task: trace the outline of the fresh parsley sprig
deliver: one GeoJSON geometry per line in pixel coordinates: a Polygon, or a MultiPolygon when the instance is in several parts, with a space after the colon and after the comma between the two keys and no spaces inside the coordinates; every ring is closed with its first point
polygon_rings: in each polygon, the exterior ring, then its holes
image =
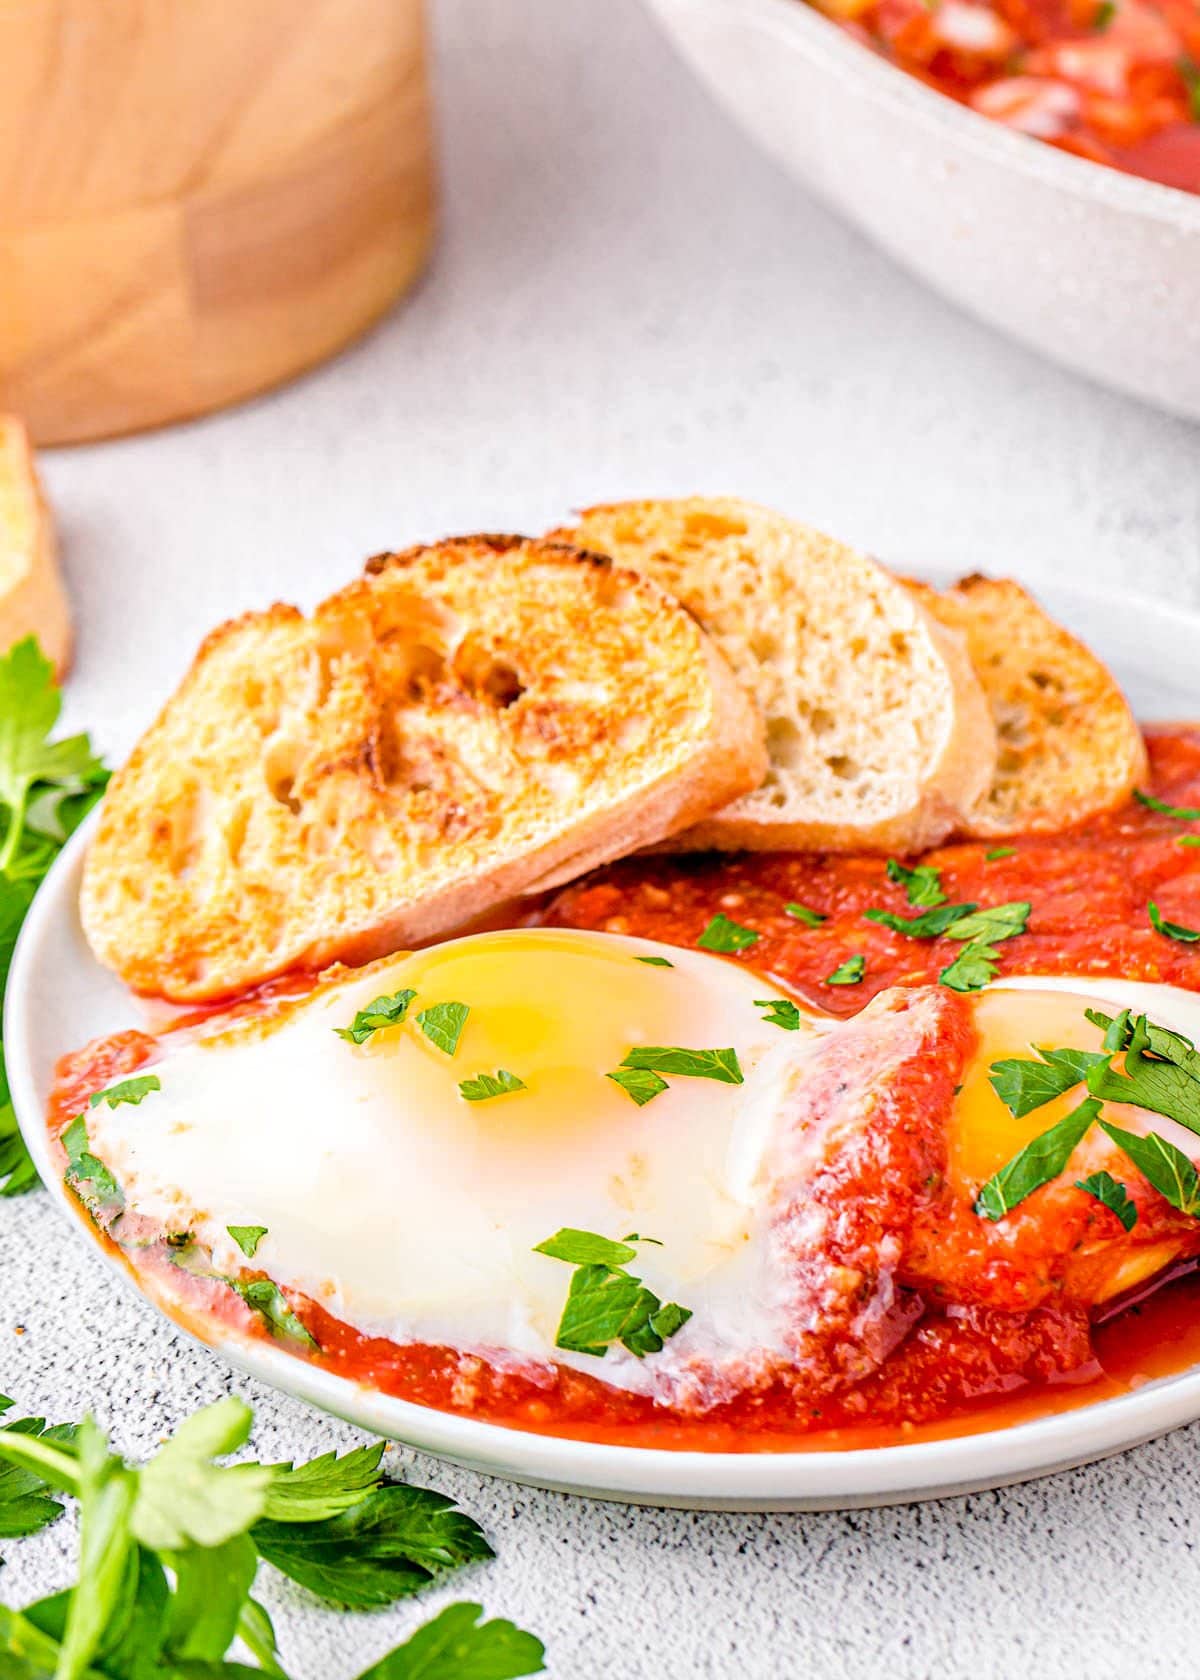
{"type": "Polygon", "coordinates": [[[1035,1061],[1018,1058],[1005,1058],[990,1065],[989,1081],[999,1098],[1016,1118],[1020,1118],[1063,1095],[1084,1080],[1090,1068],[1109,1059],[1105,1052],[1031,1046],[1039,1060],[1035,1061]]]}
{"type": "MultiPolygon", "coordinates": [[[[0,997],[5,989],[16,938],[36,890],[64,844],[102,794],[109,776],[84,734],[56,740],[50,739],[61,712],[61,695],[53,680],[53,669],[32,638],[26,638],[0,659],[0,997]]],[[[38,1179],[17,1127],[3,1064],[3,1046],[0,1042],[0,1195],[17,1195],[34,1187],[38,1179]]]]}
{"type": "Polygon", "coordinates": [[[1063,1172],[1071,1155],[1100,1113],[1100,1102],[1089,1097],[1062,1119],[1023,1148],[981,1187],[975,1202],[975,1211],[991,1221],[999,1220],[1033,1192],[1063,1172]]]}
{"type": "Polygon", "coordinates": [[[632,1241],[652,1241],[641,1237],[619,1242],[576,1228],[563,1228],[533,1250],[575,1266],[556,1336],[556,1347],[603,1359],[610,1347],[619,1342],[638,1358],[657,1351],[692,1317],[690,1310],[670,1302],[665,1304],[625,1267],[637,1256],[632,1241]]]}
{"type": "MultiPolygon", "coordinates": [[[[0,1429],[0,1477],[24,1477],[45,1508],[25,1508],[21,1532],[33,1532],[62,1508],[44,1492],[53,1488],[80,1501],[79,1577],[73,1587],[16,1611],[0,1606],[0,1650],[23,1680],[206,1680],[219,1674],[284,1676],[270,1619],[251,1592],[263,1560],[328,1603],[373,1609],[417,1592],[456,1569],[494,1555],[479,1526],[444,1497],[423,1488],[381,1482],[381,1445],[321,1457],[304,1466],[218,1462],[245,1444],[253,1415],[239,1400],[227,1399],[192,1416],[147,1464],[135,1468],[113,1453],[95,1420],[85,1419],[72,1440],[37,1424],[0,1429]],[[238,1639],[258,1666],[225,1661],[238,1639]]],[[[366,1671],[364,1680],[511,1680],[542,1671],[542,1643],[505,1621],[480,1622],[480,1605],[455,1603],[366,1671]]]]}

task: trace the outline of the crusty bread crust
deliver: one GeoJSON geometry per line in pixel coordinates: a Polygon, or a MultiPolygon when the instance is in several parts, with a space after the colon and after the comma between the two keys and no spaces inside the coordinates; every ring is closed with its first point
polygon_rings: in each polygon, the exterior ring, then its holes
{"type": "Polygon", "coordinates": [[[225,997],[291,968],[363,961],[449,932],[506,898],[541,889],[673,832],[762,779],[765,760],[761,721],[720,655],[689,614],[648,579],[559,544],[483,535],[374,558],[365,576],[320,605],[309,620],[288,605],[240,618],[208,636],[185,680],[109,787],[85,865],[80,914],[95,954],[138,990],[184,1001],[225,997]]]}
{"type": "Polygon", "coordinates": [[[1108,669],[1074,636],[1057,624],[1018,583],[972,575],[945,592],[914,581],[908,585],[927,612],[963,638],[992,710],[999,746],[995,776],[965,815],[959,831],[966,837],[987,838],[1061,830],[1120,805],[1146,773],[1147,760],[1143,738],[1125,698],[1108,669]]]}
{"type": "Polygon", "coordinates": [[[616,504],[586,509],[575,527],[551,535],[583,543],[643,572],[677,595],[712,635],[764,715],[772,764],[763,785],[659,848],[918,852],[945,839],[991,781],[996,746],[988,707],[958,633],[941,629],[901,586],[868,557],[773,511],[731,498],[699,498],[616,504]]]}
{"type": "Polygon", "coordinates": [[[73,646],[69,606],[60,572],[54,526],[36,470],[32,449],[24,426],[16,417],[0,415],[0,654],[28,635],[34,635],[61,682],[69,665],[73,646]]]}

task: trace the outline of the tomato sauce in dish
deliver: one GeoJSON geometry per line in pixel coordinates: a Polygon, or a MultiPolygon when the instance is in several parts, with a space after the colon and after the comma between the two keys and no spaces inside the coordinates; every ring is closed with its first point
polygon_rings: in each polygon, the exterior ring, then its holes
{"type": "Polygon", "coordinates": [[[813,0],[814,4],[849,33],[909,73],[990,119],[1088,159],[1190,192],[1200,192],[1200,4],[1195,0],[813,0]]]}
{"type": "MultiPolygon", "coordinates": [[[[360,1332],[305,1296],[286,1291],[286,1304],[313,1340],[310,1348],[284,1342],[299,1357],[365,1387],[428,1406],[522,1430],[591,1441],[682,1450],[741,1452],[824,1450],[882,1446],[993,1429],[1098,1401],[1200,1363],[1200,1278],[1189,1234],[1182,1263],[1161,1274],[1147,1293],[1114,1298],[1097,1313],[1050,1286],[1010,1311],[981,1294],[972,1304],[947,1305],[932,1288],[894,1349],[858,1382],[803,1390],[781,1379],[690,1414],[609,1385],[598,1372],[512,1365],[440,1346],[402,1345],[360,1332]]],[[[718,910],[760,935],[752,951],[730,958],[779,977],[795,994],[834,1014],[850,1017],[886,987],[929,985],[960,948],[948,939],[913,941],[862,918],[867,907],[914,913],[880,858],[762,854],[688,860],[649,857],[614,866],[566,889],[541,913],[548,923],[630,933],[691,946],[718,910]],[[860,984],[830,987],[826,977],[855,952],[866,960],[860,984]],[[786,906],[801,905],[826,919],[810,927],[786,906]]],[[[1200,947],[1154,933],[1145,910],[1151,896],[1172,921],[1200,926],[1200,848],[1179,843],[1200,828],[1133,803],[1074,832],[1015,840],[1009,846],[949,845],[925,856],[952,902],[1030,901],[1028,930],[1000,944],[1000,974],[1092,974],[1171,983],[1200,992],[1200,947]]],[[[231,1333],[264,1340],[271,1331],[221,1279],[181,1264],[178,1245],[128,1212],[114,1234],[98,1219],[102,1236],[162,1308],[204,1340],[231,1333]]],[[[63,1059],[49,1107],[48,1124],[55,1137],[97,1090],[154,1062],[158,1040],[129,1031],[63,1059]]],[[[1150,730],[1151,790],[1161,801],[1200,809],[1200,727],[1150,730]]],[[[933,1099],[944,1106],[968,1049],[958,1001],[943,1010],[945,1041],[916,1068],[902,1149],[933,1099]]],[[[1118,1239],[1115,1216],[1068,1186],[1066,1222],[1118,1239]]],[[[1195,1225],[1161,1201],[1147,1207],[1144,1183],[1135,1185],[1147,1234],[1195,1225]]],[[[1054,1241],[1062,1235],[1057,1214],[1042,1224],[1054,1241]]],[[[1050,1184],[1034,1196],[1064,1195],[1050,1184]]],[[[980,1224],[979,1241],[997,1229],[980,1224]]]]}

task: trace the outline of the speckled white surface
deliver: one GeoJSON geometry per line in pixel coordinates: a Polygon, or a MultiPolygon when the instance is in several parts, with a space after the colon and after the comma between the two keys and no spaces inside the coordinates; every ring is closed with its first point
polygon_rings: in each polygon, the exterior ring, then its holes
{"type": "MultiPolygon", "coordinates": [[[[53,457],[47,465],[82,630],[68,713],[116,756],[129,746],[209,626],[229,613],[279,597],[311,602],[373,550],[451,528],[540,526],[586,499],[719,487],[777,502],[908,565],[926,560],[1126,585],[1200,602],[1200,433],[1049,369],[927,294],[765,164],[690,82],[632,0],[587,6],[556,0],[444,0],[438,13],[447,203],[445,236],[433,272],[414,301],[342,361],[272,399],[183,430],[53,457]]],[[[1200,1585],[1200,1426],[1089,1470],[1008,1492],[904,1510],[800,1517],[734,1517],[627,1510],[515,1489],[422,1461],[413,1474],[457,1496],[486,1526],[500,1557],[449,1588],[540,1632],[561,1680],[654,1680],[677,1675],[917,1680],[933,1676],[1188,1680],[1197,1672],[1194,1600],[1200,1585]]],[[[233,1379],[119,1290],[42,1196],[0,1205],[0,1390],[62,1418],[94,1405],[129,1452],[144,1452],[191,1408],[236,1386],[258,1406],[257,1448],[266,1456],[307,1455],[351,1441],[353,1431],[233,1379]]],[[[327,1614],[271,1582],[286,1664],[298,1680],[347,1680],[439,1602],[440,1596],[373,1618],[327,1614]]],[[[63,1525],[7,1551],[0,1592],[15,1604],[65,1579],[70,1531],[63,1525]]]]}

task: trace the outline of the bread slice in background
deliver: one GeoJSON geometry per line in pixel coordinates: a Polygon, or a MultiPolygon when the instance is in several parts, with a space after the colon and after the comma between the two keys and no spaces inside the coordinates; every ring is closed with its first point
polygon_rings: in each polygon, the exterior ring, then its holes
{"type": "Polygon", "coordinates": [[[677,596],[710,633],[765,717],[770,764],[763,784],[675,839],[678,847],[917,852],[946,838],[990,786],[996,758],[991,714],[957,633],[941,629],[906,588],[865,555],[768,509],[735,499],[691,498],[593,507],[555,537],[610,554],[618,565],[633,567],[677,596]]]}
{"type": "Polygon", "coordinates": [[[0,415],[0,654],[32,633],[61,680],[69,663],[72,643],[69,607],[60,572],[53,524],[37,475],[33,454],[24,425],[14,416],[0,415]]]}
{"type": "Polygon", "coordinates": [[[97,956],[137,990],[181,1001],[224,997],[289,969],[363,960],[444,934],[514,895],[539,890],[674,832],[759,783],[765,768],[762,721],[710,639],[684,609],[647,578],[558,544],[479,535],[375,559],[364,577],[320,605],[310,619],[287,605],[243,617],[211,633],[178,691],[110,784],[86,860],[81,900],[82,925],[97,956]]]}
{"type": "Polygon", "coordinates": [[[993,714],[998,742],[996,771],[991,783],[965,814],[961,833],[980,838],[1059,831],[1121,804],[1147,772],[1143,738],[1122,692],[1105,666],[1075,637],[1055,622],[1018,583],[972,575],[945,592],[917,582],[908,585],[925,610],[948,628],[962,634],[993,714]]]}

